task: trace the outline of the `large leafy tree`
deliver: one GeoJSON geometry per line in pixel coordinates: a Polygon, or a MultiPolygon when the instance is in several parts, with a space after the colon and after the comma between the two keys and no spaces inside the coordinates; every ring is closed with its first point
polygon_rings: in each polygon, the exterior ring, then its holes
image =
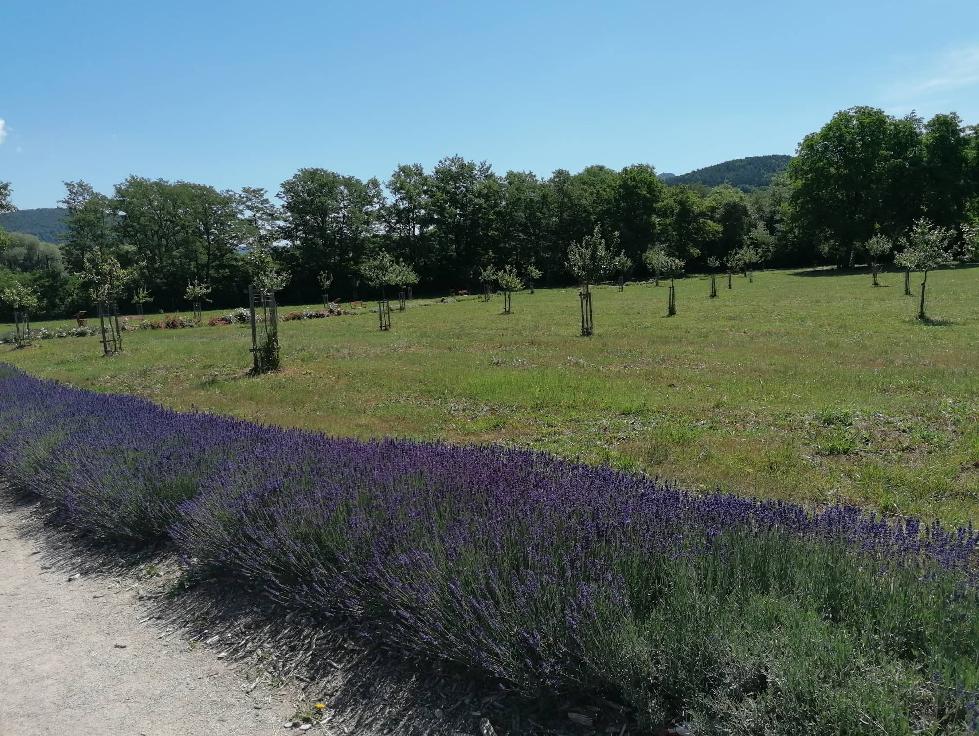
{"type": "Polygon", "coordinates": [[[114,203],[118,211],[117,231],[120,240],[132,247],[132,260],[140,265],[141,277],[155,293],[168,295],[171,306],[176,306],[187,282],[196,276],[199,265],[197,238],[192,210],[191,191],[188,187],[161,179],[153,180],[141,177],[131,176],[115,187],[114,203]]]}
{"type": "Polygon", "coordinates": [[[193,262],[194,278],[211,285],[216,281],[228,278],[234,255],[243,238],[244,230],[239,214],[238,195],[230,191],[220,192],[208,185],[181,183],[182,194],[188,207],[187,214],[191,235],[187,242],[188,256],[193,262]]]}
{"type": "Polygon", "coordinates": [[[12,201],[11,197],[12,193],[11,183],[0,181],[0,213],[16,211],[12,201]]]}
{"type": "Polygon", "coordinates": [[[534,173],[526,172],[508,171],[501,181],[501,198],[498,216],[499,252],[501,258],[512,265],[517,264],[521,266],[532,263],[537,255],[546,233],[548,217],[548,203],[544,184],[534,173]]]}
{"type": "Polygon", "coordinates": [[[324,270],[330,271],[338,279],[349,283],[357,279],[357,268],[377,231],[383,198],[380,182],[373,178],[365,181],[321,168],[305,168],[282,184],[279,196],[282,200],[285,219],[283,233],[292,243],[302,267],[296,275],[311,292],[316,292],[315,275],[324,270]]]}
{"type": "Polygon", "coordinates": [[[967,162],[969,201],[967,208],[973,222],[979,223],[979,124],[967,128],[968,140],[967,162]]]}
{"type": "Polygon", "coordinates": [[[617,224],[620,234],[620,242],[625,253],[633,262],[639,262],[644,251],[657,240],[659,221],[656,216],[659,208],[666,195],[666,187],[658,177],[654,168],[644,163],[623,168],[619,173],[618,178],[616,208],[617,224]]]}
{"type": "Polygon", "coordinates": [[[67,211],[66,224],[67,230],[62,250],[64,260],[70,271],[77,272],[83,271],[88,257],[117,256],[120,250],[117,204],[113,199],[97,192],[84,180],[64,182],[66,189],[65,197],[60,201],[67,211]]]}
{"type": "Polygon", "coordinates": [[[572,177],[572,185],[579,214],[578,228],[585,234],[597,224],[611,226],[616,223],[620,182],[620,175],[615,171],[602,165],[591,165],[572,177]]]}
{"type": "Polygon", "coordinates": [[[897,120],[876,108],[856,107],[838,113],[818,132],[808,135],[799,146],[798,154],[789,165],[788,173],[792,186],[792,206],[797,225],[810,243],[831,242],[836,246],[825,255],[839,265],[852,265],[859,244],[864,243],[879,229],[886,235],[895,235],[905,229],[921,206],[921,173],[923,162],[921,147],[921,120],[913,115],[897,120]]]}
{"type": "Polygon", "coordinates": [[[969,153],[969,140],[958,116],[953,113],[936,115],[926,123],[922,140],[924,160],[923,201],[925,213],[932,222],[943,227],[957,227],[964,216],[971,188],[969,153]]]}
{"type": "Polygon", "coordinates": [[[702,251],[708,257],[725,258],[728,254],[744,246],[751,237],[756,221],[752,213],[748,197],[741,191],[728,185],[722,185],[712,190],[705,199],[703,209],[716,227],[711,231],[708,225],[708,231],[713,233],[714,237],[703,240],[702,251]]]}
{"type": "Polygon", "coordinates": [[[434,254],[439,263],[438,276],[442,281],[450,283],[462,274],[473,275],[485,254],[494,250],[499,240],[499,218],[502,202],[502,192],[498,179],[488,163],[470,161],[458,156],[453,156],[441,160],[435,167],[429,180],[429,200],[434,254]]]}
{"type": "MultiPolygon", "coordinates": [[[[718,247],[717,242],[722,234],[722,227],[712,219],[712,213],[708,202],[698,191],[685,185],[670,187],[660,206],[659,213],[659,245],[663,246],[668,255],[679,258],[686,262],[695,259],[704,252],[710,254],[718,247]]],[[[747,214],[747,205],[743,203],[743,209],[747,214]]]]}
{"type": "Polygon", "coordinates": [[[427,235],[430,217],[429,195],[430,185],[429,178],[421,164],[404,164],[398,166],[385,184],[390,196],[383,209],[383,219],[387,237],[394,252],[426,270],[436,265],[430,251],[430,241],[427,235]]]}
{"type": "MultiPolygon", "coordinates": [[[[11,198],[11,186],[9,182],[0,181],[0,213],[16,211],[11,198]]],[[[4,229],[0,226],[0,254],[4,251],[8,243],[7,237],[4,229]]]]}
{"type": "Polygon", "coordinates": [[[264,188],[246,186],[236,193],[232,194],[240,220],[239,231],[240,244],[250,249],[271,247],[280,236],[281,213],[278,207],[272,202],[264,188]]]}

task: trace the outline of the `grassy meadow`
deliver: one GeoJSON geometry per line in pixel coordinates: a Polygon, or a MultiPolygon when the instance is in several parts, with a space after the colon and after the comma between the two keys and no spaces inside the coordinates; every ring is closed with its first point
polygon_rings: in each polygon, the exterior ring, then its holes
{"type": "Polygon", "coordinates": [[[831,271],[770,271],[733,279],[733,289],[719,276],[717,299],[710,299],[706,276],[677,280],[677,316],[666,318],[667,288],[642,282],[594,289],[595,336],[580,338],[577,291],[571,288],[515,293],[512,315],[501,315],[502,299],[416,300],[405,313],[393,312],[393,331],[380,333],[374,313],[280,323],[283,371],[250,378],[249,331],[243,325],[127,332],[124,355],[104,359],[96,337],[43,340],[24,350],[0,345],[0,359],[41,376],[96,390],[137,394],[178,409],[204,409],[268,423],[361,438],[391,436],[446,440],[455,443],[507,443],[662,476],[686,486],[813,503],[855,503],[889,512],[935,517],[951,522],[979,521],[979,267],[937,271],[929,276],[929,324],[915,320],[917,299],[903,296],[903,273],[883,273],[881,288],[872,288],[869,274],[841,274],[831,271]]]}

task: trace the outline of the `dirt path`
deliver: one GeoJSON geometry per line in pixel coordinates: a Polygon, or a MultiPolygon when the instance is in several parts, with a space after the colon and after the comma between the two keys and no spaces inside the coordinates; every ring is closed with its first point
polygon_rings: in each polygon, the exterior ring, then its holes
{"type": "Polygon", "coordinates": [[[24,534],[24,523],[31,513],[31,508],[0,506],[0,736],[46,733],[91,736],[117,735],[174,736],[209,734],[233,734],[241,736],[293,733],[282,728],[294,710],[285,693],[256,686],[248,693],[250,683],[208,649],[192,647],[178,636],[168,636],[153,624],[128,583],[104,577],[74,576],[72,571],[46,564],[40,542],[24,534]]]}

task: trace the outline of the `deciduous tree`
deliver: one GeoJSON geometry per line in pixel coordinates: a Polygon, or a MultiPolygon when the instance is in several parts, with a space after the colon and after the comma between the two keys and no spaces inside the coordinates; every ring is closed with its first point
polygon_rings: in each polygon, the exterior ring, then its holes
{"type": "Polygon", "coordinates": [[[872,285],[875,287],[880,286],[878,277],[880,270],[880,264],[890,255],[893,250],[893,244],[891,240],[883,235],[877,234],[870,238],[864,245],[864,249],[867,254],[871,269],[872,277],[872,285]]]}
{"type": "Polygon", "coordinates": [[[920,286],[920,295],[918,319],[926,321],[926,296],[928,272],[955,260],[957,254],[953,244],[954,235],[952,231],[936,225],[925,218],[921,218],[916,221],[906,236],[902,239],[903,249],[895,259],[897,264],[909,271],[922,271],[922,280],[920,286]]]}

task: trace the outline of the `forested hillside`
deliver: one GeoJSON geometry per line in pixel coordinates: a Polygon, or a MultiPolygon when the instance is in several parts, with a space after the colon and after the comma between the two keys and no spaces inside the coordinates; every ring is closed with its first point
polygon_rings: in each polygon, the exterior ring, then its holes
{"type": "Polygon", "coordinates": [[[35,236],[42,241],[50,243],[59,243],[63,242],[67,227],[65,222],[67,211],[61,208],[39,208],[35,209],[16,210],[12,212],[0,213],[0,227],[9,232],[17,232],[35,236]]]}
{"type": "MultiPolygon", "coordinates": [[[[546,178],[524,171],[496,172],[490,164],[449,155],[428,170],[420,164],[402,164],[384,181],[313,167],[300,169],[273,193],[254,187],[223,191],[207,184],[130,176],[105,193],[82,181],[66,183],[67,227],[59,260],[34,243],[23,243],[5,269],[7,278],[32,281],[45,296],[46,312],[90,308],[90,275],[110,271],[123,304],[140,289],[152,309],[175,309],[184,304],[189,282],[201,281],[215,306],[238,305],[254,273],[256,256],[286,273],[282,300],[295,303],[320,300],[324,281],[335,299],[366,298],[380,293],[379,269],[417,285],[417,293],[479,288],[502,269],[544,285],[574,284],[577,276],[569,265],[569,245],[601,237],[611,258],[598,269],[606,276],[640,277],[669,270],[695,272],[747,263],[786,266],[891,262],[918,221],[945,229],[957,249],[971,238],[979,221],[979,132],[952,112],[924,120],[914,115],[898,118],[876,108],[860,107],[838,112],[821,130],[806,136],[784,173],[765,186],[741,190],[751,178],[781,167],[788,157],[759,157],[718,165],[699,185],[665,184],[651,164],[639,163],[617,170],[597,164],[575,172],[559,168],[546,178]]],[[[9,230],[26,229],[16,220],[9,230]]]]}
{"type": "Polygon", "coordinates": [[[766,155],[734,159],[692,171],[683,175],[661,174],[660,178],[668,184],[698,184],[709,187],[728,184],[746,191],[770,185],[773,175],[785,170],[793,157],[786,155],[766,155]]]}

